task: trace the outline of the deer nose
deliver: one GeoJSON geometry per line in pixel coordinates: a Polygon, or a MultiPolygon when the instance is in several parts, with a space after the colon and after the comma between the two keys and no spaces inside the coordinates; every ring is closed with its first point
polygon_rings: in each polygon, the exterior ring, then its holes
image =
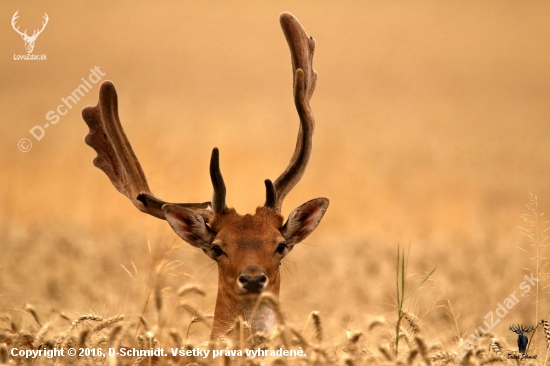
{"type": "Polygon", "coordinates": [[[260,293],[265,286],[267,281],[267,277],[264,272],[260,267],[256,266],[248,266],[241,274],[238,278],[239,285],[244,289],[251,293],[260,293]]]}
{"type": "Polygon", "coordinates": [[[254,293],[258,293],[262,290],[265,285],[267,278],[264,274],[254,276],[244,275],[239,276],[239,282],[243,288],[249,292],[254,293]]]}

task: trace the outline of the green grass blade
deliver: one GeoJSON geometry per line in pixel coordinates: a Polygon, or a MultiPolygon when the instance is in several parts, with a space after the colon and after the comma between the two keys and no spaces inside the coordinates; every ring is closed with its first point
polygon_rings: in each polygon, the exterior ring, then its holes
{"type": "Polygon", "coordinates": [[[430,272],[422,281],[414,290],[405,297],[405,299],[413,295],[420,287],[434,272],[437,268],[437,265],[436,267],[430,271],[430,272]]]}

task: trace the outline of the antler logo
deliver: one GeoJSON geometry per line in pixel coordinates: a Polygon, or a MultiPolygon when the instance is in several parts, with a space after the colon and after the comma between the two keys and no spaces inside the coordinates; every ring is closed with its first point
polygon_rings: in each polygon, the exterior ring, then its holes
{"type": "Polygon", "coordinates": [[[41,33],[47,25],[49,19],[47,14],[45,13],[44,17],[45,21],[42,24],[42,29],[38,30],[34,30],[33,34],[30,36],[27,35],[26,28],[24,32],[19,31],[19,27],[16,27],[16,20],[18,17],[18,11],[16,11],[12,18],[11,24],[13,28],[17,33],[21,35],[25,43],[25,47],[28,54],[32,53],[34,48],[36,39],[41,33]]]}

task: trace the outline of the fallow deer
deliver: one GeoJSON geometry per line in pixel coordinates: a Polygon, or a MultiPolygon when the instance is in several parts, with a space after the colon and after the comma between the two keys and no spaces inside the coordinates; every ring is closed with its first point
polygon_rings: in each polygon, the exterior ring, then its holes
{"type": "Polygon", "coordinates": [[[210,174],[214,192],[211,202],[197,203],[168,203],[153,195],[147,183],[146,178],[121,125],[118,114],[117,94],[114,85],[108,80],[101,85],[98,106],[84,108],[81,115],[90,129],[84,141],[98,153],[93,163],[107,175],[117,190],[129,198],[140,211],[167,221],[175,232],[186,242],[201,250],[218,264],[218,290],[211,338],[223,337],[233,325],[236,319],[241,317],[250,324],[252,332],[269,331],[276,322],[273,312],[266,306],[252,311],[260,295],[267,291],[277,297],[280,289],[280,265],[283,258],[315,229],[321,220],[329,204],[328,198],[319,198],[308,201],[291,212],[286,222],[281,214],[283,200],[304,174],[311,154],[314,128],[314,119],[309,103],[316,84],[317,75],[312,66],[315,43],[291,13],[281,13],[280,22],[291,52],[294,100],[300,119],[300,126],[295,150],[286,169],[275,181],[265,180],[266,198],[264,205],[257,208],[255,214],[239,215],[236,210],[226,206],[226,190],[219,163],[219,151],[214,147],[210,162],[210,174]]]}

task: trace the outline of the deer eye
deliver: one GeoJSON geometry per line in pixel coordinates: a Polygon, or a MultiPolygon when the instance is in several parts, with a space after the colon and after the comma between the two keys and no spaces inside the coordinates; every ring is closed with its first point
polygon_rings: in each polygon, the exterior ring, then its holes
{"type": "Polygon", "coordinates": [[[277,247],[275,252],[280,254],[282,255],[284,254],[286,249],[288,249],[288,245],[287,247],[286,243],[282,242],[283,243],[279,243],[278,247],[277,247]]]}
{"type": "Polygon", "coordinates": [[[224,252],[221,248],[221,247],[217,245],[213,245],[211,248],[211,251],[214,253],[215,257],[218,257],[224,254],[224,252]]]}

